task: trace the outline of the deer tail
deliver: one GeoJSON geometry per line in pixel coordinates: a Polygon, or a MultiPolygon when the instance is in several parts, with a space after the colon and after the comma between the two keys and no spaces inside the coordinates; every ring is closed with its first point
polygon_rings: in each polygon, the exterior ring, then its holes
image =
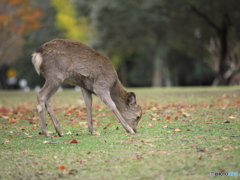
{"type": "Polygon", "coordinates": [[[40,50],[39,52],[38,48],[32,55],[32,62],[35,68],[36,72],[40,75],[40,68],[43,61],[42,55],[40,50]]]}

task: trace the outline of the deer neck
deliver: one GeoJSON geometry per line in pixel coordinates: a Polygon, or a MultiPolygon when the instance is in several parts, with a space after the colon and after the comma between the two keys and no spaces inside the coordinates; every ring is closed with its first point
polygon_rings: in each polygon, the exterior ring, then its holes
{"type": "Polygon", "coordinates": [[[127,93],[125,89],[121,83],[120,81],[116,81],[118,82],[115,84],[111,90],[111,97],[115,104],[118,110],[121,111],[125,109],[126,109],[127,103],[126,104],[127,100],[127,93]]]}

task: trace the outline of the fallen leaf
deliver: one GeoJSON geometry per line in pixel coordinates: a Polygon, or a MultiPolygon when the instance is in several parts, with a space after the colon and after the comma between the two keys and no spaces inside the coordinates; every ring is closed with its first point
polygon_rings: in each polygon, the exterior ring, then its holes
{"type": "Polygon", "coordinates": [[[199,152],[206,152],[208,150],[205,148],[196,148],[196,151],[199,152]]]}
{"type": "Polygon", "coordinates": [[[155,118],[150,119],[153,121],[157,121],[157,118],[153,117],[155,118]]]}
{"type": "Polygon", "coordinates": [[[67,169],[67,167],[63,165],[62,165],[57,168],[61,170],[67,169]]]}
{"type": "Polygon", "coordinates": [[[229,116],[229,119],[235,119],[237,118],[233,116],[229,116]]]}
{"type": "Polygon", "coordinates": [[[222,137],[222,139],[228,139],[228,137],[222,137]]]}
{"type": "Polygon", "coordinates": [[[181,130],[179,128],[175,128],[174,132],[175,131],[176,132],[180,132],[181,130]]]}
{"type": "Polygon", "coordinates": [[[222,97],[227,99],[231,97],[230,96],[226,94],[223,94],[222,97]]]}
{"type": "Polygon", "coordinates": [[[229,122],[231,121],[228,120],[224,121],[224,123],[231,123],[229,122]]]}
{"type": "Polygon", "coordinates": [[[108,123],[103,129],[107,129],[112,123],[108,123]]]}
{"type": "Polygon", "coordinates": [[[74,175],[74,176],[79,172],[75,169],[71,169],[68,173],[68,175],[74,175]]]}
{"type": "Polygon", "coordinates": [[[37,124],[37,122],[33,120],[28,123],[30,124],[37,124]]]}
{"type": "Polygon", "coordinates": [[[101,135],[100,132],[95,132],[95,135],[100,136],[101,135]]]}
{"type": "Polygon", "coordinates": [[[131,139],[133,140],[126,141],[126,143],[130,143],[134,141],[139,141],[135,139],[131,139]]]}
{"type": "Polygon", "coordinates": [[[67,110],[69,111],[66,113],[71,114],[74,112],[72,110],[67,110]]]}
{"type": "Polygon", "coordinates": [[[78,143],[79,142],[75,139],[74,139],[72,140],[71,140],[70,144],[74,143],[78,143]]]}
{"type": "Polygon", "coordinates": [[[214,123],[208,122],[204,123],[207,124],[212,124],[214,123]]]}
{"type": "Polygon", "coordinates": [[[152,154],[156,151],[150,151],[148,152],[146,153],[148,154],[152,154]]]}
{"type": "Polygon", "coordinates": [[[166,154],[168,152],[164,150],[160,150],[159,153],[162,154],[166,154]]]}
{"type": "Polygon", "coordinates": [[[184,112],[182,113],[184,117],[187,117],[192,116],[188,113],[184,112]]]}
{"type": "Polygon", "coordinates": [[[66,134],[72,134],[70,130],[69,132],[65,133],[66,134]]]}
{"type": "Polygon", "coordinates": [[[54,144],[63,143],[60,141],[52,142],[50,141],[43,141],[44,144],[54,144]]]}
{"type": "Polygon", "coordinates": [[[136,156],[137,160],[141,160],[143,157],[140,155],[138,155],[136,156]]]}
{"type": "Polygon", "coordinates": [[[152,107],[150,110],[156,111],[158,109],[156,107],[152,107]]]}
{"type": "Polygon", "coordinates": [[[70,119],[71,123],[79,123],[79,121],[71,119],[71,121],[70,119]]]}
{"type": "Polygon", "coordinates": [[[86,116],[86,114],[80,113],[79,113],[75,116],[80,117],[86,116]]]}
{"type": "Polygon", "coordinates": [[[154,125],[150,124],[147,125],[150,127],[154,127],[154,125]]]}
{"type": "Polygon", "coordinates": [[[167,116],[166,119],[167,120],[172,120],[171,116],[167,116]]]}

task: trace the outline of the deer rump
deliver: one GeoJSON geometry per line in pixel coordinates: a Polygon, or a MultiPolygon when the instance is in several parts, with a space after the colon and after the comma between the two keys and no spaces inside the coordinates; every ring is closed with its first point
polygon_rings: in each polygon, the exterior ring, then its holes
{"type": "Polygon", "coordinates": [[[92,122],[92,113],[91,109],[92,103],[92,94],[96,94],[114,113],[118,118],[127,132],[134,134],[136,131],[136,127],[142,115],[141,109],[136,102],[136,96],[133,92],[127,93],[119,80],[116,72],[110,60],[93,49],[79,42],[61,39],[56,39],[44,44],[40,48],[36,49],[32,55],[32,61],[38,74],[42,74],[46,80],[44,86],[38,94],[38,111],[40,115],[42,131],[48,138],[49,136],[48,132],[46,129],[46,122],[44,112],[45,107],[52,120],[56,130],[59,136],[63,136],[60,126],[51,108],[51,98],[57,90],[60,85],[64,82],[74,85],[80,86],[82,91],[86,106],[88,121],[88,127],[90,132],[94,134],[92,122]]]}

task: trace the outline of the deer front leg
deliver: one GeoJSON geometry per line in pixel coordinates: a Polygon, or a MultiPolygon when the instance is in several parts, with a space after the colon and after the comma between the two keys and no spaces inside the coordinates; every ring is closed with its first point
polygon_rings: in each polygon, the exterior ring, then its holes
{"type": "Polygon", "coordinates": [[[90,92],[85,89],[81,88],[81,89],[85,103],[86,107],[87,115],[87,119],[89,132],[93,135],[95,135],[94,132],[92,120],[92,97],[91,92],[90,92]]]}
{"type": "Polygon", "coordinates": [[[122,125],[126,130],[128,132],[132,134],[135,134],[134,130],[130,127],[122,116],[120,112],[118,110],[110,95],[110,92],[108,91],[103,91],[95,90],[95,92],[101,99],[110,109],[118,118],[120,121],[122,125]]]}

